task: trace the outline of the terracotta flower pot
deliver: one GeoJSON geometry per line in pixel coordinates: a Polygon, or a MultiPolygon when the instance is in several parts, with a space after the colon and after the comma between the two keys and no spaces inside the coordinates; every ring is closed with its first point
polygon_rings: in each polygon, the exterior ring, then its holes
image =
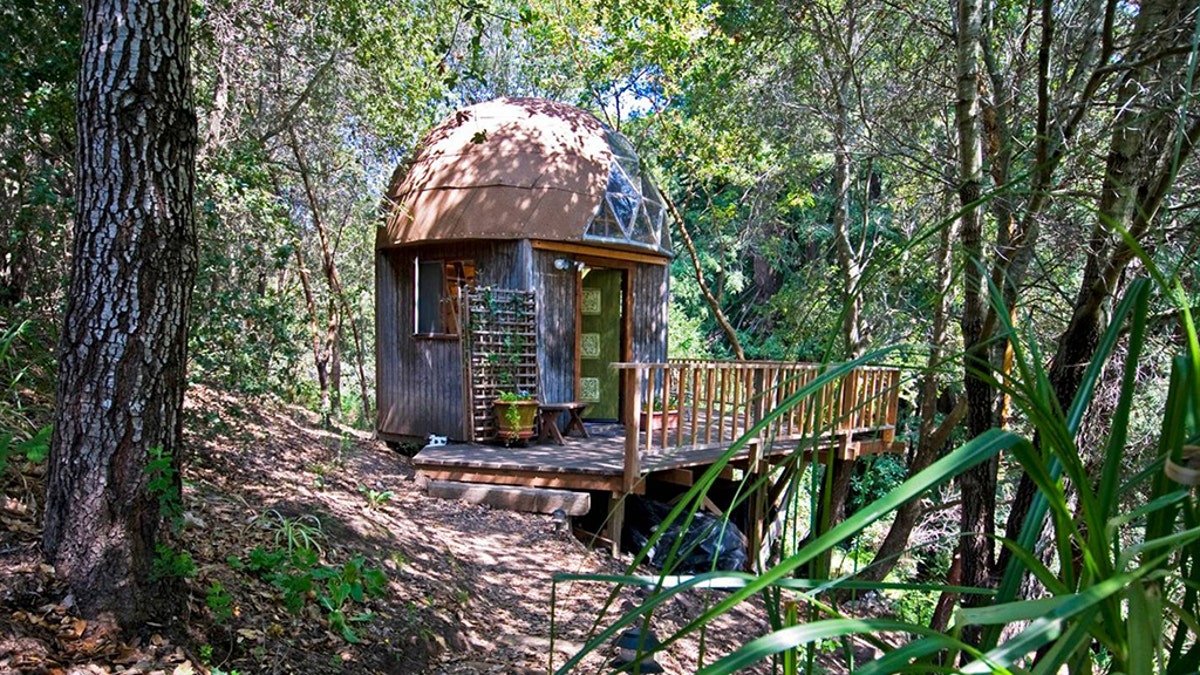
{"type": "Polygon", "coordinates": [[[538,410],[538,401],[533,400],[502,401],[498,399],[492,403],[497,424],[498,436],[506,440],[525,440],[533,436],[536,415],[538,410]],[[514,409],[516,413],[509,413],[510,409],[514,409]]]}
{"type": "Polygon", "coordinates": [[[657,410],[649,413],[641,412],[640,424],[640,428],[652,431],[660,430],[665,425],[669,427],[675,426],[678,419],[678,410],[657,410]]]}

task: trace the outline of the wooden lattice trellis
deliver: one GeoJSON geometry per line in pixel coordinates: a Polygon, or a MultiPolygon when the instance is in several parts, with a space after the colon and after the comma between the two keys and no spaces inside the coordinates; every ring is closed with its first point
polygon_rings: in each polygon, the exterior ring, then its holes
{"type": "Polygon", "coordinates": [[[494,439],[497,431],[493,411],[493,402],[501,392],[526,392],[535,397],[538,393],[536,295],[531,291],[485,288],[469,289],[461,297],[463,314],[467,319],[465,364],[465,381],[470,383],[471,438],[476,442],[494,439]]]}

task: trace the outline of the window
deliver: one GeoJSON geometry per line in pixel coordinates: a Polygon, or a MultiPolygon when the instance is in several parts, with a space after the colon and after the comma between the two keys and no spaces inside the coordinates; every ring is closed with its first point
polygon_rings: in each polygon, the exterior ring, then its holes
{"type": "Polygon", "coordinates": [[[418,260],[416,264],[416,292],[415,333],[427,335],[457,335],[460,331],[459,300],[462,288],[475,284],[475,266],[473,262],[460,260],[448,261],[430,261],[418,260]]]}

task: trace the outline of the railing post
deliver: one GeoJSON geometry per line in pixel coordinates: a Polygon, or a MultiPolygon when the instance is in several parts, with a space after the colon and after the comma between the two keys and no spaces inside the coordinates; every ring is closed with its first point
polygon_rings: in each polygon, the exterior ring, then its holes
{"type": "Polygon", "coordinates": [[[622,406],[622,417],[625,427],[623,472],[619,489],[612,490],[608,522],[608,534],[611,544],[611,551],[614,558],[618,557],[620,553],[626,497],[633,492],[641,472],[639,450],[639,414],[641,394],[640,380],[641,366],[635,365],[627,365],[621,368],[622,406]]]}
{"type": "Polygon", "coordinates": [[[882,433],[882,440],[889,444],[888,451],[890,451],[890,445],[895,441],[896,429],[898,414],[899,392],[899,378],[900,374],[899,370],[893,370],[888,372],[887,397],[888,395],[886,417],[883,424],[890,426],[882,433]]]}
{"type": "Polygon", "coordinates": [[[859,373],[859,368],[854,368],[842,378],[840,404],[838,413],[839,417],[837,428],[844,434],[853,428],[858,405],[857,396],[857,385],[859,373]]]}

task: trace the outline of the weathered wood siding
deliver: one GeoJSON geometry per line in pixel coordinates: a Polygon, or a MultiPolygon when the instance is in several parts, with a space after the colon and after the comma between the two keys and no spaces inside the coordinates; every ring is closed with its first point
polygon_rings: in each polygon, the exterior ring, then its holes
{"type": "Polygon", "coordinates": [[[533,253],[533,283],[537,292],[538,312],[538,334],[540,387],[543,400],[549,402],[575,401],[576,301],[576,269],[557,270],[553,262],[564,255],[553,251],[537,250],[533,253]]]}
{"type": "Polygon", "coordinates": [[[384,250],[377,253],[376,278],[377,382],[377,431],[385,437],[404,436],[423,437],[432,433],[462,440],[466,415],[463,384],[462,342],[458,337],[431,338],[414,336],[414,265],[417,257],[428,260],[445,259],[474,260],[477,285],[505,288],[529,288],[531,253],[528,242],[502,241],[448,243],[384,250]]]}
{"type": "Polygon", "coordinates": [[[665,362],[667,358],[668,335],[667,328],[669,300],[669,266],[639,263],[632,272],[633,305],[632,330],[632,361],[637,362],[646,362],[650,363],[665,362]]]}
{"type": "MultiPolygon", "coordinates": [[[[537,291],[539,392],[545,402],[575,400],[576,324],[576,271],[555,269],[553,262],[564,254],[533,249],[529,241],[476,241],[434,244],[378,251],[376,264],[377,406],[377,429],[384,437],[444,435],[460,441],[465,437],[467,412],[464,390],[462,344],[459,338],[414,337],[414,266],[416,258],[473,260],[476,265],[476,285],[537,291]]],[[[664,362],[667,358],[668,267],[637,262],[630,271],[632,294],[632,357],[635,362],[664,362]]]]}

